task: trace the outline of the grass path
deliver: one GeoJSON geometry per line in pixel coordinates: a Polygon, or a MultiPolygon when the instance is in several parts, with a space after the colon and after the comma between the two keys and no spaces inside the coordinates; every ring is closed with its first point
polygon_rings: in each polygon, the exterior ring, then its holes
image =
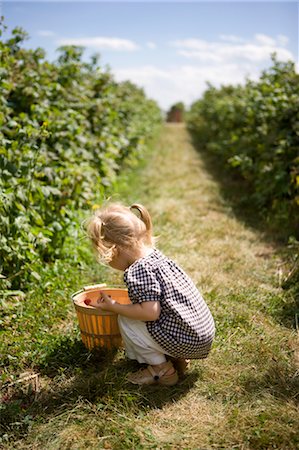
{"type": "Polygon", "coordinates": [[[221,196],[220,186],[205,169],[204,163],[192,144],[184,126],[167,125],[151,161],[143,175],[139,200],[148,206],[154,217],[156,232],[160,235],[159,246],[164,252],[178,261],[193,278],[204,295],[216,319],[218,332],[214,351],[206,361],[192,364],[200,372],[193,388],[180,400],[158,411],[154,410],[147,416],[146,421],[160,444],[164,442],[184,448],[297,448],[299,441],[295,436],[299,428],[298,403],[298,354],[293,354],[298,344],[295,332],[279,324],[274,314],[287,299],[279,286],[279,270],[281,262],[275,248],[265,241],[260,233],[250,229],[236,218],[231,207],[221,196]]]}
{"type": "MultiPolygon", "coordinates": [[[[118,194],[128,202],[143,202],[152,214],[156,233],[159,237],[158,247],[175,260],[189,273],[203,294],[216,320],[217,335],[212,354],[205,361],[193,361],[188,376],[177,386],[170,388],[151,387],[143,388],[127,385],[124,380],[129,368],[121,350],[108,366],[103,359],[93,369],[89,367],[68,375],[63,373],[50,381],[41,394],[38,419],[33,423],[28,438],[17,441],[14,448],[81,449],[262,449],[294,449],[299,447],[298,372],[297,333],[283,320],[282,306],[292,300],[279,288],[279,272],[282,262],[275,246],[266,241],[261,233],[248,227],[235,216],[233,208],[222,196],[220,186],[208,172],[199,154],[194,148],[184,127],[177,125],[166,125],[147,164],[124,180],[118,194]]],[[[118,282],[122,279],[118,273],[110,272],[108,282],[118,282]]]]}

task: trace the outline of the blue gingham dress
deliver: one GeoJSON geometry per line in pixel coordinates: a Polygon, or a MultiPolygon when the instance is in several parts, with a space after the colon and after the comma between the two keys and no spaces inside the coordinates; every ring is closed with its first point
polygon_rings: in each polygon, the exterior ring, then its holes
{"type": "Polygon", "coordinates": [[[154,340],[164,349],[166,354],[178,358],[202,359],[208,357],[215,333],[215,324],[209,308],[191,279],[175,262],[165,256],[155,248],[152,253],[136,261],[124,271],[124,280],[128,289],[128,293],[132,303],[141,303],[147,301],[160,301],[161,311],[158,320],[146,322],[147,330],[154,340]]]}

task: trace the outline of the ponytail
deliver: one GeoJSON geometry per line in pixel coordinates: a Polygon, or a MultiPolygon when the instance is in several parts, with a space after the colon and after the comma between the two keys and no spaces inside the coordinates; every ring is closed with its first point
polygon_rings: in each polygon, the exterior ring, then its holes
{"type": "Polygon", "coordinates": [[[130,210],[135,209],[137,209],[140,215],[140,217],[141,221],[145,224],[146,230],[146,239],[148,244],[152,243],[152,239],[153,229],[151,217],[148,211],[143,205],[139,204],[134,204],[130,206],[130,210]]]}
{"type": "Polygon", "coordinates": [[[151,247],[154,245],[155,239],[152,234],[153,230],[152,222],[150,214],[144,206],[139,204],[133,204],[130,208],[119,203],[112,203],[105,208],[96,210],[92,216],[85,221],[85,228],[88,236],[91,240],[96,251],[100,258],[107,262],[111,261],[118,248],[133,248],[137,245],[144,244],[151,247]],[[138,214],[133,213],[136,208],[138,214]]]}

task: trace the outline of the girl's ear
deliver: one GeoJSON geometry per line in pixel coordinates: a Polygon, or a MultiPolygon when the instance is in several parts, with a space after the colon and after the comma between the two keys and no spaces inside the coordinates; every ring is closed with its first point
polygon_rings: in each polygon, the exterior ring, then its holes
{"type": "Polygon", "coordinates": [[[114,244],[112,249],[112,253],[113,257],[118,256],[119,256],[120,250],[119,252],[119,248],[118,246],[114,244]]]}

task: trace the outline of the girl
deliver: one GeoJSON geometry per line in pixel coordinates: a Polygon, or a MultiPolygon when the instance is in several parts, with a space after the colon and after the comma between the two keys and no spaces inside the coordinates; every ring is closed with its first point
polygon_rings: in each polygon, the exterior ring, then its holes
{"type": "Polygon", "coordinates": [[[103,292],[98,300],[93,302],[93,306],[118,314],[119,327],[125,346],[128,358],[148,364],[147,368],[128,375],[128,381],[139,385],[150,384],[175,385],[178,380],[178,372],[183,372],[187,365],[187,358],[200,359],[208,356],[215,333],[214,321],[208,307],[193,282],[177,264],[154,247],[153,231],[151,218],[146,208],[138,203],[128,207],[115,203],[102,210],[97,210],[87,223],[87,232],[98,255],[113,268],[124,271],[124,280],[127,286],[129,297],[132,303],[128,305],[119,304],[103,292]],[[137,210],[139,217],[132,211],[137,210]]]}

